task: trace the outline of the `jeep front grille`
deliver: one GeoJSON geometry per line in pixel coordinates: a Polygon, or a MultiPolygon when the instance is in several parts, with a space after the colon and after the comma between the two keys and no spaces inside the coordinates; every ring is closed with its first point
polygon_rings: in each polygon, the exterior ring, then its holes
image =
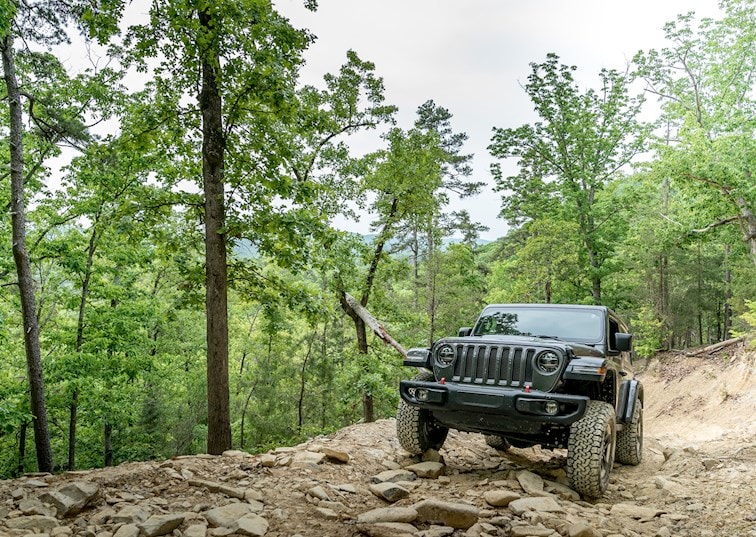
{"type": "Polygon", "coordinates": [[[453,370],[452,382],[505,386],[520,386],[533,381],[533,358],[538,350],[531,347],[487,345],[483,344],[456,344],[456,358],[453,370]]]}

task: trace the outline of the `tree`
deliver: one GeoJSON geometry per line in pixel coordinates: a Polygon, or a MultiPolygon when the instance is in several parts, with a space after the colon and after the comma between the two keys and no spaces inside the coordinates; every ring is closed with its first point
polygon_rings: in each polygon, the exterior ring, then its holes
{"type": "Polygon", "coordinates": [[[498,191],[504,192],[501,215],[513,226],[552,214],[576,223],[587,258],[586,268],[591,280],[591,298],[595,304],[602,301],[601,283],[613,245],[607,234],[612,230],[611,220],[617,208],[610,203],[598,204],[598,195],[644,147],[645,131],[636,119],[642,100],[628,96],[628,76],[613,70],[600,71],[601,86],[598,91],[591,89],[582,92],[573,76],[576,67],[560,66],[558,56],[552,53],[542,64],[531,64],[532,70],[525,88],[541,120],[515,129],[496,128],[489,149],[495,159],[518,157],[519,173],[505,178],[499,161],[491,165],[498,191]]]}
{"type": "Polygon", "coordinates": [[[657,172],[697,192],[704,206],[696,226],[687,232],[694,234],[708,233],[719,226],[737,224],[749,249],[752,260],[756,264],[756,196],[753,164],[756,160],[756,102],[753,91],[753,81],[756,71],[756,7],[749,0],[726,0],[721,3],[725,14],[720,20],[704,19],[697,24],[693,13],[678,16],[677,21],[669,23],[663,28],[670,47],[638,53],[634,60],[650,94],[658,96],[662,104],[662,124],[673,130],[672,144],[661,137],[655,147],[659,157],[653,165],[657,172]]]}

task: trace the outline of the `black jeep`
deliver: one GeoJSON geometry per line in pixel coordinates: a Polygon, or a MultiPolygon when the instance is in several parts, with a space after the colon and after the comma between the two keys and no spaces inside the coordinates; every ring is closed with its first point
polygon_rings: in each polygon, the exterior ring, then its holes
{"type": "Polygon", "coordinates": [[[403,364],[425,369],[412,379],[400,383],[401,400],[397,415],[397,434],[402,447],[413,454],[420,454],[430,448],[439,449],[444,443],[449,428],[484,434],[489,445],[499,449],[540,445],[546,448],[568,448],[567,475],[573,489],[589,498],[600,497],[606,490],[614,461],[631,465],[640,464],[642,454],[643,387],[631,373],[632,339],[624,322],[611,310],[603,306],[508,304],[486,306],[473,328],[461,328],[458,336],[438,340],[429,348],[412,348],[403,364]]]}

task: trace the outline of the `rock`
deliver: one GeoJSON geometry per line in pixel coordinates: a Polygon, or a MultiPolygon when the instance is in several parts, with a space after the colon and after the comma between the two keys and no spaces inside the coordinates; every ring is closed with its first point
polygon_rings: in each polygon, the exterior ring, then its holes
{"type": "Polygon", "coordinates": [[[350,459],[350,455],[343,451],[335,450],[327,447],[323,447],[321,451],[329,460],[344,464],[348,463],[350,459]]]}
{"type": "Polygon", "coordinates": [[[418,531],[413,525],[405,523],[399,523],[390,522],[386,523],[366,524],[357,524],[357,530],[369,537],[412,537],[418,531]]]}
{"type": "Polygon", "coordinates": [[[267,520],[255,514],[250,514],[243,517],[237,521],[234,529],[237,534],[255,537],[262,537],[267,533],[269,525],[267,520]]]}
{"type": "Polygon", "coordinates": [[[654,479],[654,485],[659,489],[679,499],[686,499],[691,497],[686,487],[672,480],[662,476],[656,476],[654,479]]]}
{"type": "Polygon", "coordinates": [[[276,466],[277,457],[272,454],[263,454],[260,458],[260,462],[263,467],[268,467],[268,468],[276,466]]]}
{"type": "Polygon", "coordinates": [[[455,529],[450,527],[444,526],[439,526],[432,526],[427,530],[416,533],[416,536],[421,537],[448,537],[454,534],[455,529]]]}
{"type": "Polygon", "coordinates": [[[163,472],[170,478],[178,480],[183,480],[184,478],[179,472],[172,468],[162,468],[163,472]]]}
{"type": "Polygon", "coordinates": [[[59,527],[52,528],[49,533],[50,537],[65,537],[69,536],[73,534],[73,530],[66,526],[57,526],[59,527]]]}
{"type": "Polygon", "coordinates": [[[468,529],[465,533],[465,537],[480,537],[486,535],[496,535],[498,531],[495,525],[483,522],[478,522],[468,529]]]}
{"type": "Polygon", "coordinates": [[[338,514],[331,509],[324,507],[317,507],[315,511],[317,515],[321,518],[328,520],[338,520],[338,514]]]}
{"type": "Polygon", "coordinates": [[[47,505],[36,499],[31,498],[27,498],[19,501],[18,509],[25,515],[34,515],[55,516],[57,512],[57,508],[52,505],[47,504],[47,505]]]}
{"type": "Polygon", "coordinates": [[[45,488],[49,486],[46,482],[40,480],[34,479],[28,479],[23,482],[24,486],[26,486],[30,488],[45,488]]]}
{"type": "Polygon", "coordinates": [[[113,537],[138,537],[140,533],[139,527],[135,524],[125,524],[120,526],[113,537]]]}
{"type": "Polygon", "coordinates": [[[416,520],[418,516],[418,512],[414,508],[400,507],[391,507],[387,508],[379,508],[360,514],[356,521],[361,524],[372,524],[390,522],[395,522],[410,523],[416,520]]]}
{"type": "Polygon", "coordinates": [[[115,524],[135,524],[143,522],[150,516],[150,511],[144,507],[136,505],[128,505],[112,516],[111,520],[115,524]]]}
{"type": "Polygon", "coordinates": [[[58,526],[58,522],[54,517],[41,515],[30,515],[6,519],[4,524],[11,529],[36,530],[49,530],[58,526]]]}
{"type": "Polygon", "coordinates": [[[257,490],[253,489],[246,489],[244,495],[244,499],[248,501],[263,502],[263,496],[261,492],[257,490]]]}
{"type": "Polygon", "coordinates": [[[517,474],[517,479],[524,491],[529,494],[535,494],[544,491],[544,481],[540,476],[532,472],[524,470],[517,474]]]}
{"type": "Polygon", "coordinates": [[[202,514],[211,526],[218,527],[233,528],[235,523],[243,517],[253,513],[261,511],[251,504],[247,503],[234,503],[212,509],[202,514]]]}
{"type": "Polygon", "coordinates": [[[686,506],[686,511],[693,512],[695,512],[705,510],[706,506],[702,503],[700,502],[696,502],[686,506]]]}
{"type": "Polygon", "coordinates": [[[602,533],[583,521],[581,521],[571,525],[568,530],[568,537],[602,537],[602,533]]]}
{"type": "Polygon", "coordinates": [[[510,510],[514,513],[519,516],[528,511],[532,511],[544,513],[559,512],[565,512],[554,499],[549,497],[527,497],[512,501],[509,505],[510,510]]]}
{"type": "Polygon", "coordinates": [[[409,481],[413,481],[417,479],[416,473],[403,469],[397,469],[395,470],[386,470],[376,475],[371,478],[372,483],[390,482],[409,481]]]}
{"type": "Polygon", "coordinates": [[[341,484],[336,486],[336,489],[340,491],[346,492],[352,494],[356,494],[357,490],[355,486],[351,484],[341,484]]]}
{"type": "Polygon", "coordinates": [[[521,526],[512,526],[510,533],[510,537],[551,537],[555,532],[555,530],[549,528],[532,526],[528,525],[521,526]]]}
{"type": "Polygon", "coordinates": [[[109,521],[116,513],[110,506],[106,506],[90,516],[89,519],[89,523],[95,525],[102,525],[109,521]]]}
{"type": "Polygon", "coordinates": [[[406,469],[414,473],[419,477],[424,478],[436,479],[437,478],[445,473],[445,465],[439,462],[421,462],[423,463],[414,464],[410,466],[406,467],[406,469]]]}
{"type": "Polygon", "coordinates": [[[577,501],[582,500],[580,496],[577,492],[565,485],[554,481],[544,480],[544,490],[549,493],[557,494],[560,498],[566,499],[570,501],[577,501]]]}
{"type": "Polygon", "coordinates": [[[170,533],[184,522],[185,516],[181,514],[166,514],[162,515],[156,515],[152,516],[142,523],[138,525],[143,536],[150,537],[158,537],[170,533]]]}
{"type": "Polygon", "coordinates": [[[429,449],[422,454],[421,459],[424,462],[435,462],[444,463],[444,459],[442,455],[438,451],[434,449],[429,449]]]}
{"type": "Polygon", "coordinates": [[[58,516],[72,516],[79,513],[83,509],[96,497],[99,491],[99,486],[93,483],[80,481],[68,484],[55,491],[46,492],[40,495],[40,500],[55,507],[57,511],[58,516]]]}
{"type": "Polygon", "coordinates": [[[649,520],[659,516],[662,514],[666,513],[666,511],[652,507],[646,507],[623,503],[612,505],[610,512],[611,516],[626,516],[634,519],[645,520],[649,520]]]}
{"type": "Polygon", "coordinates": [[[222,484],[221,484],[218,487],[218,492],[226,495],[227,496],[239,499],[246,499],[246,491],[247,490],[222,484]]]}
{"type": "Polygon", "coordinates": [[[424,500],[412,506],[418,512],[418,520],[424,522],[440,522],[448,526],[459,529],[466,529],[477,523],[479,512],[477,508],[467,504],[446,502],[430,499],[424,500]]]}
{"type": "Polygon", "coordinates": [[[306,492],[311,496],[317,498],[321,500],[330,501],[331,499],[325,490],[322,486],[318,485],[318,486],[313,487],[306,492]]]}
{"type": "Polygon", "coordinates": [[[324,453],[314,452],[304,450],[306,451],[299,451],[295,453],[291,461],[291,467],[300,468],[319,465],[324,460],[326,456],[324,453]]]}
{"type": "Polygon", "coordinates": [[[207,526],[203,524],[192,524],[186,528],[183,533],[183,537],[206,537],[207,526]]]}
{"type": "Polygon", "coordinates": [[[395,483],[389,482],[382,482],[384,483],[371,484],[368,489],[375,495],[392,503],[409,496],[409,491],[405,488],[395,483]]]}
{"type": "Polygon", "coordinates": [[[506,507],[513,501],[521,498],[520,494],[507,490],[494,490],[492,491],[488,491],[484,493],[484,500],[490,505],[496,507],[506,507]]]}
{"type": "Polygon", "coordinates": [[[236,450],[227,450],[222,453],[223,458],[224,457],[243,458],[249,458],[253,456],[249,453],[244,451],[236,450]]]}

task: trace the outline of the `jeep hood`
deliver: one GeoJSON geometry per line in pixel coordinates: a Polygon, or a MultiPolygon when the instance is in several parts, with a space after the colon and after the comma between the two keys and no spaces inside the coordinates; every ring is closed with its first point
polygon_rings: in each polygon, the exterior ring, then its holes
{"type": "Polygon", "coordinates": [[[449,343],[455,342],[499,345],[534,346],[559,349],[565,351],[570,347],[576,356],[587,357],[597,357],[601,358],[605,357],[604,353],[598,349],[588,345],[550,338],[545,338],[525,336],[499,335],[487,335],[483,336],[472,336],[452,338],[445,338],[436,342],[436,346],[443,341],[449,343]]]}

